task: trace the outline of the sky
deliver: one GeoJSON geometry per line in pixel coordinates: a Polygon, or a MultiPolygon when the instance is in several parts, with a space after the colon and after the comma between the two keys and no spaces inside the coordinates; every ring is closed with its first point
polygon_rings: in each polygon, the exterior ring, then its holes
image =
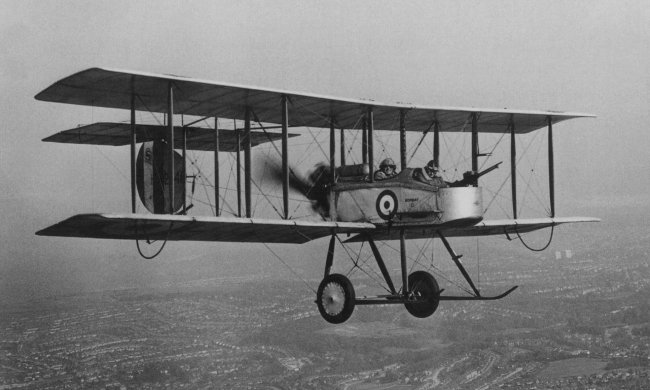
{"type": "MultiPolygon", "coordinates": [[[[129,207],[127,159],[116,161],[129,154],[92,147],[43,143],[40,139],[59,131],[100,120],[126,120],[127,113],[35,101],[33,96],[57,80],[81,70],[96,66],[189,76],[202,79],[351,98],[369,98],[384,102],[408,102],[425,105],[554,110],[593,113],[598,118],[569,121],[557,126],[555,136],[558,214],[569,215],[575,206],[589,206],[593,209],[647,205],[650,188],[650,138],[647,134],[650,102],[650,8],[645,1],[327,1],[26,1],[0,0],[0,50],[0,76],[3,128],[0,132],[0,276],[0,294],[24,299],[60,293],[151,283],[161,271],[160,264],[140,261],[132,243],[37,237],[33,232],[80,212],[127,212],[129,207]]],[[[219,256],[255,256],[261,249],[218,244],[175,244],[160,261],[172,263],[214,252],[216,268],[219,256]]]]}

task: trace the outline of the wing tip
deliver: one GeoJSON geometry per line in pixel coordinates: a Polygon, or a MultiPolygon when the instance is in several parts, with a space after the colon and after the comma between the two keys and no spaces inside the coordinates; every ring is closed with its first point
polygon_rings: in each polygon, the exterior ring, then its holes
{"type": "Polygon", "coordinates": [[[55,98],[52,93],[60,84],[67,80],[72,79],[79,75],[90,72],[97,71],[101,71],[116,72],[108,68],[98,67],[90,67],[61,78],[50,85],[41,91],[37,93],[34,97],[35,100],[50,102],[59,102],[58,100],[54,100],[55,98]]]}

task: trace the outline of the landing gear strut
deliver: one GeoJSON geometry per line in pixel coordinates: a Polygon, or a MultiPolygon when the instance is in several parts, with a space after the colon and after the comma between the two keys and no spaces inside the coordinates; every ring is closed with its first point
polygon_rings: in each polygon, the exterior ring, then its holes
{"type": "Polygon", "coordinates": [[[402,284],[402,289],[397,291],[379,251],[370,234],[365,237],[372,251],[390,294],[384,295],[357,298],[351,281],[345,276],[340,274],[329,274],[333,264],[334,247],[336,236],[331,237],[326,263],[324,279],[320,283],[317,293],[316,301],[320,314],[326,321],[336,324],[345,322],[352,314],[356,305],[403,304],[409,313],[418,318],[425,318],[430,316],[436,311],[441,300],[494,300],[504,298],[518,287],[513,287],[500,295],[487,297],[481,296],[479,291],[459,260],[462,256],[455,253],[441,232],[436,232],[448,251],[453,261],[472,289],[474,294],[467,296],[443,296],[436,279],[429,273],[425,271],[416,271],[407,276],[405,229],[400,229],[400,256],[402,284]]]}

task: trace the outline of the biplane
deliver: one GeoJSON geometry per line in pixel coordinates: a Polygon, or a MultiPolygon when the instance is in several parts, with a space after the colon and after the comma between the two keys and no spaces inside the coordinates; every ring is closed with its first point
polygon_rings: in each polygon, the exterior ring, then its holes
{"type": "Polygon", "coordinates": [[[130,147],[131,213],[79,214],[39,231],[36,235],[126,240],[203,241],[249,243],[303,243],[325,237],[330,238],[325,261],[324,276],[316,292],[316,304],[323,318],[330,323],[341,323],[350,318],[356,305],[402,304],[415,317],[424,318],[433,314],[442,300],[496,300],[509,295],[517,285],[498,295],[483,296],[446,238],[494,235],[515,235],[567,223],[599,221],[589,217],[556,217],[554,204],[553,127],[557,122],[594,115],[566,112],[424,106],[398,103],[384,104],[369,100],[349,99],[215,82],[168,75],[100,68],[91,68],[61,79],[36,95],[37,100],[130,111],[130,122],[100,122],[63,131],[44,139],[49,142],[130,147]],[[515,199],[511,219],[485,219],[481,177],[499,165],[480,171],[479,135],[483,133],[509,133],[511,144],[511,184],[513,199],[517,195],[515,145],[517,135],[530,133],[544,128],[548,129],[548,176],[550,215],[537,218],[518,218],[515,199]],[[436,186],[414,179],[415,168],[407,166],[407,131],[433,135],[432,161],[438,166],[440,157],[440,132],[466,132],[471,139],[470,165],[462,179],[444,186],[436,186]],[[407,272],[407,239],[439,238],[471,290],[468,295],[445,295],[432,274],[423,270],[407,272]],[[388,294],[358,297],[348,276],[332,272],[336,239],[346,236],[346,242],[364,242],[370,247],[388,294]],[[256,146],[271,143],[282,159],[278,175],[282,185],[280,218],[255,217],[252,205],[252,153],[256,146]],[[214,215],[191,215],[186,201],[189,180],[186,157],[187,150],[214,153],[214,215]],[[290,166],[289,138],[300,136],[304,128],[316,128],[329,133],[329,161],[314,169],[310,175],[299,177],[290,166]],[[385,180],[376,180],[375,137],[378,131],[399,134],[400,174],[385,180]],[[221,215],[219,203],[224,196],[220,191],[220,153],[237,153],[237,212],[231,216],[221,215]],[[399,240],[401,287],[396,287],[376,242],[399,240]],[[312,220],[291,218],[289,193],[297,188],[308,198],[321,217],[312,220]],[[349,151],[345,133],[361,137],[358,160],[346,162],[349,151]],[[163,123],[153,124],[136,123],[136,112],[156,113],[164,118],[163,123]],[[219,128],[218,118],[243,124],[232,128],[219,128]],[[243,152],[243,192],[241,186],[240,152],[243,152]],[[197,126],[212,120],[215,126],[197,126]],[[141,203],[148,212],[136,212],[141,203]],[[185,124],[185,117],[197,118],[185,124]]]}

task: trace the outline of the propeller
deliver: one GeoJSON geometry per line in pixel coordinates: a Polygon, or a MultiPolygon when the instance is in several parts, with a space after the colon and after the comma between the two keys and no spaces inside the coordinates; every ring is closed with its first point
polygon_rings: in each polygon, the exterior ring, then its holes
{"type": "MultiPolygon", "coordinates": [[[[307,175],[306,177],[296,174],[294,170],[290,168],[289,181],[289,186],[302,194],[311,201],[312,209],[324,218],[329,217],[329,203],[328,196],[330,184],[329,182],[330,176],[330,167],[324,163],[318,163],[307,175]]],[[[283,179],[281,168],[274,163],[271,170],[273,179],[281,183],[283,179]]]]}

